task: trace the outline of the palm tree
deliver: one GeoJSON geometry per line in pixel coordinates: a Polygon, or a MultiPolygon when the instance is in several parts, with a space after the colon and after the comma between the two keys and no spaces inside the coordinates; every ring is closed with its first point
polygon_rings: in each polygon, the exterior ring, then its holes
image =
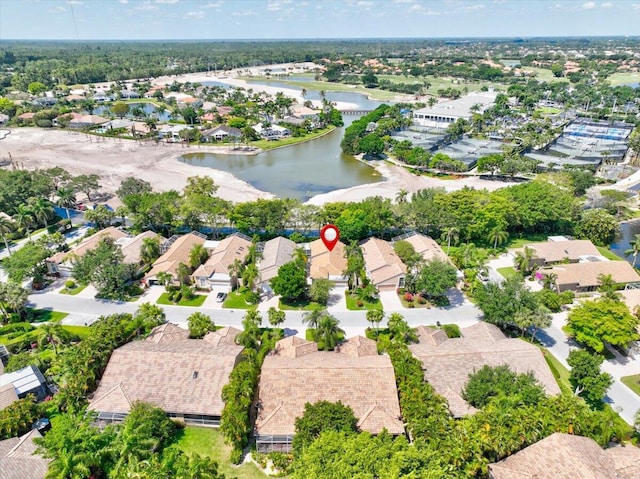
{"type": "Polygon", "coordinates": [[[233,282],[237,282],[237,278],[241,275],[244,268],[244,265],[240,259],[236,258],[237,259],[234,259],[233,263],[228,266],[228,270],[229,274],[230,275],[233,282]]]}
{"type": "Polygon", "coordinates": [[[503,230],[498,227],[495,227],[490,231],[489,236],[489,240],[493,242],[493,246],[494,252],[497,248],[497,245],[506,242],[509,236],[508,232],[503,230]]]}
{"type": "Polygon", "coordinates": [[[162,271],[157,274],[157,281],[167,289],[169,285],[173,282],[173,276],[170,272],[162,271]]]}
{"type": "Polygon", "coordinates": [[[187,264],[180,262],[178,265],[176,272],[180,286],[187,285],[189,284],[190,280],[189,278],[191,273],[191,268],[187,264]]]}
{"type": "Polygon", "coordinates": [[[48,220],[54,212],[53,206],[49,200],[45,198],[40,197],[38,198],[31,198],[29,202],[29,206],[33,215],[34,219],[40,224],[44,223],[45,226],[48,230],[48,220]]]}
{"type": "Polygon", "coordinates": [[[349,246],[347,246],[345,251],[347,262],[347,266],[342,275],[349,277],[349,284],[350,288],[357,288],[359,283],[359,279],[364,269],[364,261],[361,248],[356,241],[352,241],[349,246]]]}
{"type": "Polygon", "coordinates": [[[18,228],[24,229],[27,233],[29,239],[31,239],[30,232],[30,228],[33,224],[34,218],[33,213],[28,205],[21,204],[16,208],[16,213],[13,218],[18,228]]]}
{"type": "Polygon", "coordinates": [[[255,281],[259,274],[257,267],[254,263],[249,263],[246,267],[243,272],[242,279],[244,287],[245,285],[249,290],[253,290],[255,281]]]}
{"type": "Polygon", "coordinates": [[[42,333],[38,339],[38,343],[41,347],[47,344],[51,344],[53,346],[54,352],[57,356],[57,344],[61,344],[68,339],[68,335],[66,331],[62,328],[60,324],[43,324],[39,329],[42,333]]]}
{"type": "Polygon", "coordinates": [[[0,234],[5,244],[8,254],[12,255],[9,243],[6,235],[15,229],[15,224],[13,220],[8,215],[4,214],[0,214],[0,234]]]}
{"type": "Polygon", "coordinates": [[[545,273],[543,277],[543,288],[552,290],[556,284],[556,281],[558,277],[557,274],[553,273],[545,273]]]}
{"type": "Polygon", "coordinates": [[[58,205],[66,209],[67,219],[70,220],[69,208],[75,207],[76,203],[76,198],[75,193],[73,189],[68,187],[61,187],[56,192],[58,200],[58,205]]]}
{"type": "Polygon", "coordinates": [[[618,301],[620,299],[620,295],[617,291],[617,284],[614,280],[611,274],[605,274],[607,275],[601,273],[597,279],[599,286],[598,291],[602,293],[605,298],[618,301]]]}
{"type": "Polygon", "coordinates": [[[140,256],[143,263],[150,265],[160,256],[160,246],[159,239],[156,237],[152,238],[144,238],[141,245],[140,250],[140,256]]]}
{"type": "Polygon", "coordinates": [[[640,252],[640,234],[635,234],[634,238],[630,243],[631,248],[626,250],[625,251],[625,255],[629,255],[632,254],[633,256],[633,261],[632,265],[635,269],[636,265],[638,253],[640,252]]]}
{"type": "Polygon", "coordinates": [[[524,275],[528,274],[531,270],[534,253],[534,249],[525,246],[523,250],[517,252],[514,258],[514,266],[524,275]]]}
{"type": "Polygon", "coordinates": [[[389,318],[388,323],[388,327],[393,341],[405,344],[412,342],[417,342],[418,339],[414,329],[409,326],[407,322],[400,313],[392,313],[389,318]]]}
{"type": "Polygon", "coordinates": [[[335,317],[325,312],[325,313],[318,322],[318,327],[316,333],[316,341],[323,343],[323,349],[326,351],[333,350],[337,343],[340,330],[338,326],[339,322],[335,317]]]}
{"type": "Polygon", "coordinates": [[[144,321],[148,321],[154,323],[164,323],[166,320],[166,316],[164,310],[160,307],[155,304],[145,302],[139,306],[135,313],[133,317],[140,318],[144,321]]]}
{"type": "Polygon", "coordinates": [[[368,310],[366,313],[366,317],[367,321],[371,323],[373,328],[374,323],[376,326],[376,335],[377,337],[380,322],[383,320],[384,316],[385,315],[383,310],[368,310]]]}
{"type": "Polygon", "coordinates": [[[442,239],[447,241],[447,256],[450,252],[450,248],[452,241],[456,244],[459,239],[460,229],[454,226],[446,228],[442,235],[442,239]]]}
{"type": "Polygon", "coordinates": [[[315,305],[312,309],[307,311],[303,313],[302,318],[302,323],[307,324],[310,329],[317,329],[319,322],[324,316],[328,314],[326,310],[319,305],[315,305]]]}
{"type": "Polygon", "coordinates": [[[397,193],[395,198],[397,203],[401,204],[405,203],[407,198],[408,192],[404,189],[400,189],[397,193]]]}
{"type": "Polygon", "coordinates": [[[209,257],[209,253],[203,244],[195,244],[191,249],[189,253],[189,265],[194,269],[205,263],[209,257]]]}

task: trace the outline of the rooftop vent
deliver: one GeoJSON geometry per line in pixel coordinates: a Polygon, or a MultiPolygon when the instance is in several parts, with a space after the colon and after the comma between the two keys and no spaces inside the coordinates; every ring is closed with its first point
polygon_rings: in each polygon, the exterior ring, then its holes
{"type": "Polygon", "coordinates": [[[198,371],[194,371],[192,377],[193,379],[197,379],[198,375],[198,371]]]}

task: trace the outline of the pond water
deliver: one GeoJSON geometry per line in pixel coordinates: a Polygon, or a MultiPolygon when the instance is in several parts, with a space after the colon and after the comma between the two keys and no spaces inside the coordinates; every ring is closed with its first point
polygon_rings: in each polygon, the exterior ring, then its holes
{"type": "MultiPolygon", "coordinates": [[[[129,103],[130,110],[131,110],[137,107],[141,108],[147,116],[157,118],[161,121],[168,121],[172,119],[172,117],[169,111],[165,110],[161,113],[158,113],[157,108],[153,103],[147,102],[141,102],[139,103],[129,103]]],[[[93,110],[93,114],[100,115],[110,115],[110,109],[109,105],[97,105],[93,110]]],[[[128,114],[126,118],[133,118],[132,114],[128,114]]]]}
{"type": "MultiPolygon", "coordinates": [[[[640,234],[640,220],[621,223],[619,230],[614,241],[610,246],[611,251],[620,257],[625,259],[631,263],[633,262],[633,255],[625,255],[625,251],[631,248],[630,242],[634,240],[636,234],[640,234]]],[[[640,266],[640,257],[637,262],[640,266]]]]}
{"type": "MultiPolygon", "coordinates": [[[[270,192],[281,198],[295,198],[304,201],[315,195],[362,184],[381,181],[382,177],[371,167],[341,152],[340,145],[344,131],[344,126],[322,137],[306,142],[265,152],[255,156],[228,154],[198,153],[184,155],[178,160],[189,164],[208,167],[228,172],[261,190],[270,192]]],[[[358,117],[346,116],[345,123],[349,124],[358,117]]]]}

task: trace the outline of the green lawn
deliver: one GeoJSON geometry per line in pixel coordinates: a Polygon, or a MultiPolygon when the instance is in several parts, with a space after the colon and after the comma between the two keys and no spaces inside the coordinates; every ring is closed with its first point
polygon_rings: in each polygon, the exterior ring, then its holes
{"type": "Polygon", "coordinates": [[[613,87],[620,85],[631,83],[635,83],[640,82],[640,73],[626,72],[618,72],[610,75],[607,79],[613,87]]]}
{"type": "Polygon", "coordinates": [[[555,77],[550,69],[543,68],[539,68],[528,66],[522,67],[522,71],[534,72],[538,75],[534,78],[538,81],[543,82],[550,82],[548,83],[557,82],[569,82],[568,78],[560,77],[555,77]]]}
{"type": "Polygon", "coordinates": [[[519,274],[515,269],[514,267],[504,267],[500,268],[497,268],[497,272],[501,275],[506,279],[508,279],[515,276],[519,274]]]}
{"type": "Polygon", "coordinates": [[[540,113],[543,115],[553,115],[562,112],[562,110],[558,108],[550,107],[540,107],[535,110],[535,111],[540,113]]]}
{"type": "Polygon", "coordinates": [[[81,339],[84,339],[89,336],[90,332],[90,327],[88,326],[79,326],[67,325],[63,325],[62,328],[63,329],[68,332],[73,334],[81,339]]]}
{"type": "Polygon", "coordinates": [[[618,256],[606,247],[597,246],[597,248],[601,255],[610,260],[615,261],[623,261],[623,259],[618,256]]]}
{"type": "Polygon", "coordinates": [[[346,294],[346,302],[348,310],[382,310],[382,305],[379,299],[374,302],[362,301],[363,306],[358,306],[357,302],[358,298],[350,294],[346,294]]]}
{"type": "Polygon", "coordinates": [[[640,374],[635,375],[627,376],[621,378],[621,381],[628,387],[632,390],[639,396],[640,396],[640,374]]]}
{"type": "Polygon", "coordinates": [[[545,348],[541,347],[544,357],[559,386],[563,391],[570,392],[573,390],[569,381],[570,372],[550,351],[545,348]]]}
{"type": "Polygon", "coordinates": [[[183,306],[198,307],[203,304],[207,297],[206,295],[195,295],[194,299],[188,300],[182,300],[177,303],[171,302],[168,298],[168,293],[164,292],[158,299],[157,304],[166,305],[174,305],[183,306]]]}
{"type": "Polygon", "coordinates": [[[543,242],[547,241],[547,235],[543,234],[537,235],[529,235],[525,237],[519,238],[510,238],[508,242],[506,247],[510,249],[515,249],[522,248],[526,245],[539,242],[543,242]]]}
{"type": "Polygon", "coordinates": [[[249,291],[239,289],[228,294],[223,304],[223,308],[232,309],[256,309],[258,304],[251,304],[247,303],[246,299],[246,295],[249,291]]]}
{"type": "Polygon", "coordinates": [[[281,298],[277,306],[281,310],[301,310],[308,311],[312,310],[316,307],[321,306],[317,303],[308,301],[307,299],[294,302],[284,302],[281,298]]]}
{"type": "Polygon", "coordinates": [[[75,288],[69,289],[65,287],[60,292],[60,294],[75,295],[76,295],[82,291],[87,287],[87,283],[82,285],[77,285],[75,288]]]}
{"type": "Polygon", "coordinates": [[[176,446],[188,454],[197,453],[203,456],[208,456],[217,461],[219,465],[219,472],[229,478],[234,477],[240,479],[263,479],[268,476],[264,474],[252,463],[242,465],[238,467],[230,463],[229,458],[231,449],[226,445],[218,429],[213,428],[197,427],[189,426],[182,430],[179,438],[176,443],[176,446]]]}
{"type": "Polygon", "coordinates": [[[28,308],[32,315],[31,322],[39,323],[40,322],[58,322],[65,318],[70,313],[49,310],[41,309],[32,309],[28,308]]]}
{"type": "Polygon", "coordinates": [[[282,147],[305,142],[315,139],[329,133],[336,128],[332,125],[324,129],[308,134],[303,137],[293,137],[293,136],[274,141],[268,140],[260,140],[251,142],[251,146],[259,148],[266,151],[282,147]]]}

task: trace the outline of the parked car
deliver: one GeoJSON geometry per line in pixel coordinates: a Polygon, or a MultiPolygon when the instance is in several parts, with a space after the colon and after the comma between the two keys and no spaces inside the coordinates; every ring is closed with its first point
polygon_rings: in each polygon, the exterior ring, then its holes
{"type": "Polygon", "coordinates": [[[225,299],[227,294],[224,292],[218,292],[216,296],[216,302],[223,302],[225,299]]]}

